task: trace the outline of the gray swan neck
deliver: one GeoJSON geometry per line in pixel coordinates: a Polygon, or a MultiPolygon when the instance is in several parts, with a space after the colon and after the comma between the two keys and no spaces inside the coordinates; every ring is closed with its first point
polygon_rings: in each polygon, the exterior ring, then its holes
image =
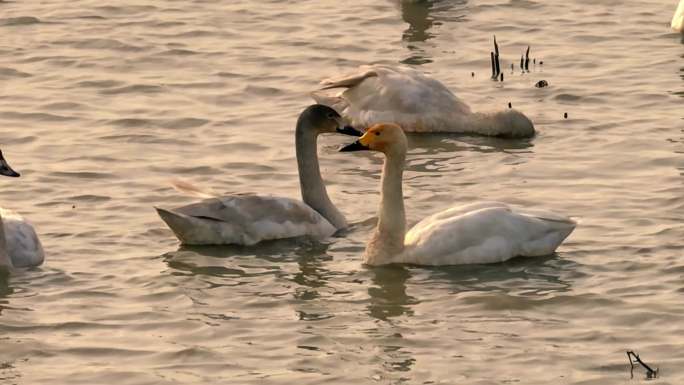
{"type": "Polygon", "coordinates": [[[317,151],[317,133],[315,128],[309,126],[308,123],[300,120],[297,124],[295,139],[296,153],[299,175],[300,187],[303,201],[329,221],[335,228],[340,229],[347,227],[347,221],[340,211],[334,206],[329,197],[323,180],[320,172],[317,151]]]}

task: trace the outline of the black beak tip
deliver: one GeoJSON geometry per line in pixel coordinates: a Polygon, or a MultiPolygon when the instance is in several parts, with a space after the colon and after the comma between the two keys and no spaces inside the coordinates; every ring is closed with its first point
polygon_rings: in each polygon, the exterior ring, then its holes
{"type": "Polygon", "coordinates": [[[357,141],[343,147],[338,151],[341,152],[350,152],[355,151],[368,150],[369,148],[363,145],[358,141],[357,141]]]}
{"type": "Polygon", "coordinates": [[[20,177],[20,173],[8,168],[4,168],[0,171],[0,175],[1,175],[9,177],[20,177]]]}
{"type": "Polygon", "coordinates": [[[360,131],[351,126],[346,126],[342,127],[338,127],[336,132],[347,135],[359,137],[363,135],[364,134],[360,131]]]}

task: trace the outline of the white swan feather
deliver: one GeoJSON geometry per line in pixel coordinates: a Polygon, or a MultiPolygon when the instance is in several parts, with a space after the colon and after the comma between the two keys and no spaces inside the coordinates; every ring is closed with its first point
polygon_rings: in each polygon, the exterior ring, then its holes
{"type": "Polygon", "coordinates": [[[671,23],[671,28],[679,32],[684,32],[684,0],[680,0],[679,4],[673,16],[671,23]]]}
{"type": "MultiPolygon", "coordinates": [[[[33,267],[42,264],[44,260],[44,251],[39,239],[33,226],[19,214],[11,210],[0,208],[0,266],[11,271],[14,268],[33,267]]],[[[21,175],[11,168],[0,150],[0,175],[11,177],[18,177],[21,175]]]]}
{"type": "Polygon", "coordinates": [[[13,267],[31,267],[41,265],[44,261],[44,250],[32,224],[19,214],[11,210],[0,208],[0,214],[5,233],[7,254],[10,256],[13,267]]]}
{"type": "Polygon", "coordinates": [[[500,202],[488,202],[451,208],[424,219],[406,233],[405,240],[406,249],[402,258],[404,262],[426,265],[471,264],[493,263],[502,262],[514,256],[540,256],[552,254],[558,246],[573,230],[576,224],[573,220],[545,210],[524,211],[500,202]]]}

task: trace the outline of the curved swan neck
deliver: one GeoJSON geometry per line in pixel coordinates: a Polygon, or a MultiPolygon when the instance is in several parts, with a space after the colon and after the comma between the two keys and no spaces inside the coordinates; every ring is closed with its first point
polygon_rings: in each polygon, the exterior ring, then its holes
{"type": "Polygon", "coordinates": [[[347,225],[346,219],[333,204],[329,197],[320,172],[317,151],[317,135],[316,130],[300,119],[297,123],[295,141],[301,193],[304,202],[315,210],[325,218],[337,229],[345,228],[347,225]]]}
{"type": "Polygon", "coordinates": [[[372,265],[388,264],[398,260],[404,249],[404,241],[406,229],[405,213],[403,199],[402,179],[406,155],[405,150],[387,153],[383,167],[382,180],[381,200],[377,226],[373,236],[366,249],[365,263],[372,265]]]}

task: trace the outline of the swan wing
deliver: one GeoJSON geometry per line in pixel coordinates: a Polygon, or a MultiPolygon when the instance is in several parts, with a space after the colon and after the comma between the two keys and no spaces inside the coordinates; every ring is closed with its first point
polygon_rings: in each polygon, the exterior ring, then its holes
{"type": "Polygon", "coordinates": [[[13,267],[29,267],[38,266],[42,264],[44,260],[44,250],[33,226],[19,214],[13,211],[5,209],[0,209],[0,214],[2,217],[2,223],[4,227],[7,253],[11,259],[13,267]]]}
{"type": "Polygon", "coordinates": [[[434,215],[420,222],[406,234],[405,241],[406,250],[403,262],[432,265],[472,264],[501,262],[516,256],[538,256],[551,254],[574,229],[577,223],[569,218],[549,211],[530,209],[520,209],[502,203],[488,202],[481,206],[475,205],[456,207],[434,215]]]}
{"type": "MultiPolygon", "coordinates": [[[[417,70],[407,67],[396,67],[384,65],[360,66],[356,72],[343,77],[322,81],[323,89],[344,87],[345,89],[334,97],[345,101],[345,105],[341,112],[356,127],[367,127],[379,122],[393,122],[399,124],[407,132],[440,131],[450,131],[449,127],[462,125],[465,116],[471,113],[471,109],[439,81],[417,70]]],[[[341,105],[338,100],[334,105],[341,105]]]]}
{"type": "Polygon", "coordinates": [[[671,25],[672,29],[673,29],[680,32],[684,32],[684,0],[680,0],[679,4],[672,19],[671,25]]]}
{"type": "Polygon", "coordinates": [[[282,197],[251,195],[233,195],[211,198],[171,210],[157,208],[158,213],[183,244],[229,244],[252,245],[260,241],[305,236],[321,239],[331,236],[336,230],[334,226],[309,206],[300,201],[282,197]]]}

